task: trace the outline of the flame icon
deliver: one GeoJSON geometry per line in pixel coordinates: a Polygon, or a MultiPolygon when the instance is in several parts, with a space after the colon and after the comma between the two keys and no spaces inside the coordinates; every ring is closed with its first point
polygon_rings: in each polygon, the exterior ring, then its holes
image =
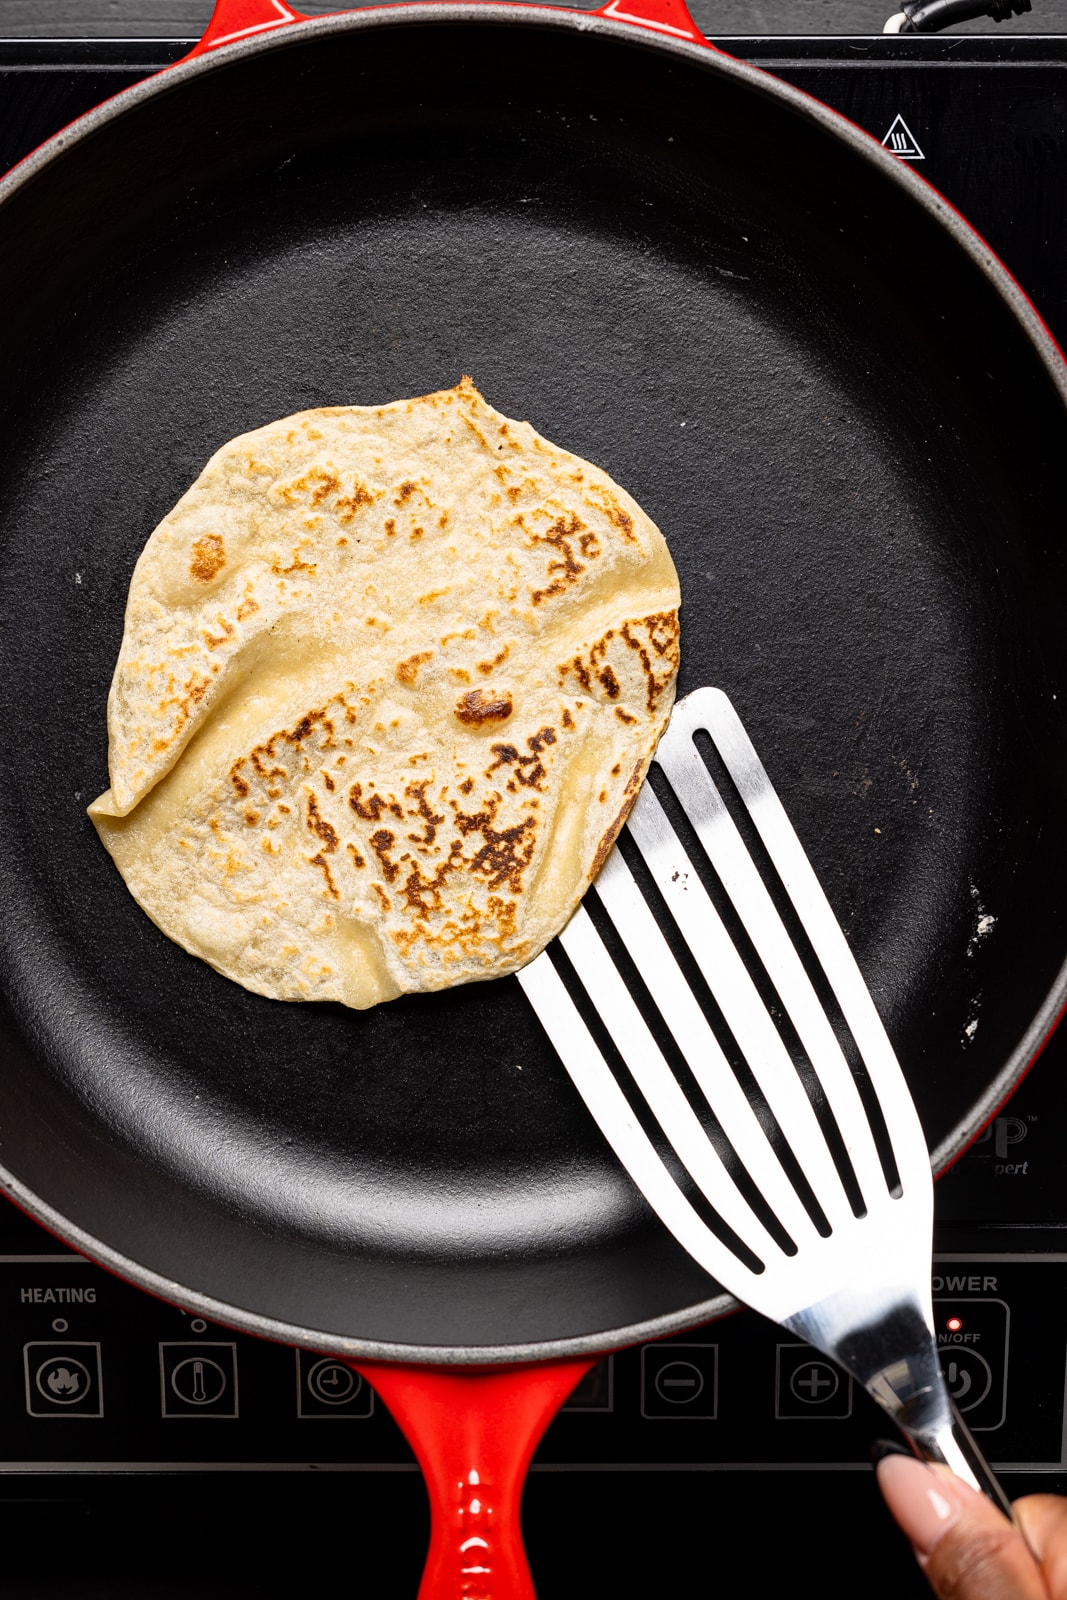
{"type": "Polygon", "coordinates": [[[72,1372],[65,1366],[60,1366],[48,1373],[46,1381],[49,1388],[54,1394],[74,1395],[80,1387],[80,1378],[76,1373],[72,1372]]]}
{"type": "Polygon", "coordinates": [[[75,1407],[80,1414],[102,1415],[102,1408],[99,1398],[99,1360],[98,1347],[88,1346],[96,1351],[97,1375],[95,1381],[90,1368],[67,1349],[60,1349],[33,1363],[33,1357],[49,1350],[49,1345],[30,1345],[25,1346],[28,1388],[27,1402],[30,1415],[54,1415],[56,1408],[75,1407]],[[47,1409],[43,1412],[34,1409],[29,1389],[31,1381],[36,1393],[42,1397],[47,1409]],[[86,1403],[92,1404],[95,1398],[96,1408],[88,1413],[84,1409],[86,1403]],[[94,1384],[97,1392],[94,1397],[94,1384]]]}

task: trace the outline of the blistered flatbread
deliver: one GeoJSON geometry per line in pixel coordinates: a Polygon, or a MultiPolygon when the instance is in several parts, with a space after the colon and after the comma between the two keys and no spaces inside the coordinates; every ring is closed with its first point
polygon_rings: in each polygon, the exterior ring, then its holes
{"type": "Polygon", "coordinates": [[[494,411],[466,379],[455,389],[377,407],[329,407],[289,417],[228,442],[149,538],[132,575],[122,644],[108,703],[110,789],[88,809],[135,900],[168,936],[244,987],[276,999],[338,1001],[360,1009],[401,994],[509,973],[531,960],[566,922],[603,859],[632,801],[671,709],[678,658],[678,580],[663,536],[631,497],[600,470],[494,411]]]}

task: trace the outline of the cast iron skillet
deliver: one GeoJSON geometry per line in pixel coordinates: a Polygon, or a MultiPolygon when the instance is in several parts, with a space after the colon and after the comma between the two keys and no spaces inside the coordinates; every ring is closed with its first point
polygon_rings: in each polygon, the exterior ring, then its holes
{"type": "Polygon", "coordinates": [[[511,7],[409,6],[293,24],[282,0],[224,0],[191,59],[91,112],[0,185],[2,660],[3,1038],[0,1127],[7,1193],[78,1248],[147,1289],[245,1330],[366,1360],[488,1364],[577,1357],[708,1320],[732,1303],[662,1232],[602,1144],[512,979],[355,1012],[271,1003],[232,985],[167,941],[137,908],[96,839],[84,806],[107,785],[104,711],[132,565],[148,533],[227,438],[300,408],[417,395],[472,375],[491,403],[609,470],[668,534],[684,599],[681,691],[713,682],[737,704],[844,924],[902,1059],[939,1170],[979,1131],[1031,1062],[1064,1002],[1067,931],[1063,506],[1067,501],[1067,386],[1061,361],[1031,308],[980,240],[921,180],[832,111],[706,46],[678,0],[640,0],[629,19],[511,7]]]}

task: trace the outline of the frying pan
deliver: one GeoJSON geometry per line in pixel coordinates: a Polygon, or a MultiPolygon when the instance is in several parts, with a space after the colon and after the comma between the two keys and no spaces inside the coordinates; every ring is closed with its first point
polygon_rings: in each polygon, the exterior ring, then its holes
{"type": "Polygon", "coordinates": [[[410,5],[301,22],[280,0],[221,0],[203,41],[183,63],[93,111],[30,158],[0,188],[2,654],[0,792],[4,1070],[0,1082],[3,1182],[10,1197],[78,1249],[153,1293],[229,1325],[356,1361],[409,1430],[436,1497],[429,1590],[516,1597],[529,1590],[514,1524],[521,1472],[551,1412],[598,1353],[710,1320],[733,1304],[663,1233],[601,1144],[512,978],[361,1012],[275,1004],[238,989],[167,941],[135,906],[93,834],[84,806],[107,785],[104,710],[132,565],[148,533],[225,439],[299,408],[418,395],[471,373],[490,401],[618,477],[668,534],[684,595],[681,690],[717,682],[737,703],[851,939],[905,1067],[939,1171],[978,1133],[1035,1057],[1067,995],[1063,504],[1067,503],[1067,381],[1035,313],[981,241],[921,180],[832,111],[706,45],[678,0],[617,0],[595,15],[511,6],[410,5]],[[488,1545],[459,1553],[473,1518],[488,1545]]]}

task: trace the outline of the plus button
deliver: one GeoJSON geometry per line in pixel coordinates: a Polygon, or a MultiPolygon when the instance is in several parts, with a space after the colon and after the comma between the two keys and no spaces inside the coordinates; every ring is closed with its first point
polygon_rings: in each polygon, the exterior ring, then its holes
{"type": "Polygon", "coordinates": [[[797,1369],[792,1378],[791,1384],[794,1394],[810,1403],[815,1404],[830,1398],[836,1393],[839,1382],[837,1375],[832,1369],[823,1363],[812,1361],[797,1369]]]}

